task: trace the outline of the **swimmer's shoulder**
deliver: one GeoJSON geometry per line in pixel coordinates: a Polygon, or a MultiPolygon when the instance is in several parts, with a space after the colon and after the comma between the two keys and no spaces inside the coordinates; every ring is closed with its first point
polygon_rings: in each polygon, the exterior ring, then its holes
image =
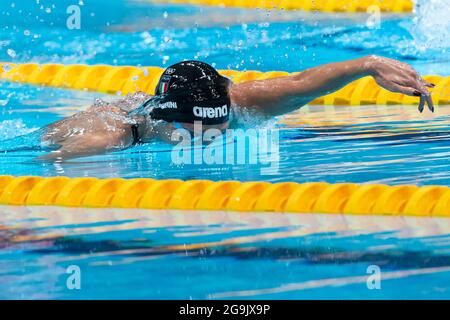
{"type": "Polygon", "coordinates": [[[140,107],[146,102],[153,97],[153,96],[141,91],[136,92],[131,94],[127,94],[123,99],[118,100],[114,102],[114,105],[118,107],[124,111],[129,112],[135,110],[140,107]]]}
{"type": "Polygon", "coordinates": [[[153,96],[141,91],[139,91],[132,94],[128,94],[124,97],[111,102],[107,102],[100,99],[96,100],[93,105],[86,109],[85,112],[100,112],[127,113],[138,108],[145,102],[152,98],[153,96]]]}

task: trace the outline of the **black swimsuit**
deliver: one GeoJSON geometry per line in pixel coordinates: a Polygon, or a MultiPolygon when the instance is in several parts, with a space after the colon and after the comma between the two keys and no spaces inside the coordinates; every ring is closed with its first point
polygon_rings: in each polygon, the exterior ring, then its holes
{"type": "Polygon", "coordinates": [[[142,142],[139,136],[138,130],[138,126],[137,124],[133,124],[131,127],[132,137],[133,138],[132,145],[130,146],[134,146],[138,144],[141,144],[142,142]]]}

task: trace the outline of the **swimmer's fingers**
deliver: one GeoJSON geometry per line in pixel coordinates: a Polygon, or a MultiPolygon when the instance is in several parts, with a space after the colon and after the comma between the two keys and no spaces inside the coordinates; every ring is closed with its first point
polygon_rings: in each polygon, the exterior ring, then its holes
{"type": "Polygon", "coordinates": [[[419,105],[419,111],[422,112],[423,110],[423,105],[421,109],[420,104],[424,104],[426,102],[430,111],[433,112],[435,110],[431,95],[427,88],[433,88],[436,86],[433,84],[428,82],[422,78],[420,76],[417,86],[416,86],[418,90],[421,94],[421,102],[419,105]]]}
{"type": "MultiPolygon", "coordinates": [[[[428,87],[432,88],[433,86],[432,84],[427,82],[418,75],[417,76],[415,79],[412,79],[405,84],[406,85],[415,89],[416,89],[416,91],[423,95],[425,95],[429,94],[429,92],[427,88],[428,87]]],[[[418,94],[413,94],[416,95],[418,94]]]]}
{"type": "Polygon", "coordinates": [[[420,100],[418,108],[419,112],[422,113],[424,109],[425,103],[425,98],[422,94],[420,97],[420,100]]]}
{"type": "Polygon", "coordinates": [[[425,81],[427,80],[422,79],[424,86],[428,87],[429,88],[434,88],[435,86],[435,84],[425,81]]]}
{"type": "Polygon", "coordinates": [[[425,103],[427,103],[428,107],[431,112],[434,112],[435,110],[434,105],[432,100],[431,95],[427,94],[428,95],[421,95],[420,98],[419,108],[418,106],[419,112],[421,112],[422,113],[424,109],[425,103]]]}
{"type": "Polygon", "coordinates": [[[435,88],[435,84],[432,83],[427,81],[418,74],[416,76],[416,81],[417,81],[419,86],[422,86],[428,88],[435,88]]]}
{"type": "Polygon", "coordinates": [[[418,109],[422,114],[424,108],[426,102],[430,111],[434,112],[434,107],[433,102],[430,95],[428,91],[424,85],[414,85],[413,87],[405,86],[399,84],[394,82],[382,80],[378,79],[378,83],[383,87],[391,91],[405,94],[411,96],[416,96],[421,98],[419,104],[418,109]]]}
{"type": "Polygon", "coordinates": [[[389,80],[376,78],[376,82],[381,86],[386,89],[390,91],[405,94],[411,96],[415,96],[419,97],[423,94],[427,93],[427,90],[420,86],[414,83],[406,85],[403,85],[389,80]]]}
{"type": "Polygon", "coordinates": [[[420,83],[422,86],[421,90],[422,94],[421,97],[421,101],[423,100],[427,103],[428,107],[431,112],[434,112],[435,110],[432,98],[430,93],[427,88],[434,88],[435,86],[435,84],[428,82],[425,79],[421,78],[420,79],[420,83]],[[426,89],[426,92],[422,92],[425,91],[426,89]]]}
{"type": "Polygon", "coordinates": [[[436,86],[435,85],[427,81],[423,78],[421,76],[416,70],[409,65],[401,62],[398,62],[403,65],[403,69],[407,75],[411,78],[411,82],[415,82],[418,88],[423,87],[433,88],[436,86]]]}
{"type": "Polygon", "coordinates": [[[421,100],[423,96],[426,101],[428,105],[429,110],[432,112],[434,112],[435,109],[434,106],[431,95],[430,94],[426,94],[428,95],[421,96],[421,100]]]}
{"type": "Polygon", "coordinates": [[[393,81],[400,85],[411,87],[415,88],[417,90],[421,93],[423,94],[427,94],[428,92],[428,88],[433,88],[436,86],[435,85],[427,81],[423,78],[414,69],[408,65],[405,65],[404,76],[403,78],[394,78],[394,80],[393,81]]]}
{"type": "Polygon", "coordinates": [[[400,69],[402,73],[406,76],[405,82],[403,83],[399,82],[399,84],[401,84],[414,87],[418,90],[424,94],[426,93],[426,88],[433,88],[436,86],[435,85],[427,81],[423,78],[421,76],[413,67],[405,63],[398,61],[393,60],[396,64],[400,66],[400,69]]]}

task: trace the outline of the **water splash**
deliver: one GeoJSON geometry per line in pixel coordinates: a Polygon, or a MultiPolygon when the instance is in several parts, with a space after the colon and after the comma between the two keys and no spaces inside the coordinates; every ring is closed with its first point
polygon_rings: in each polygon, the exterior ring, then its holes
{"type": "Polygon", "coordinates": [[[0,139],[1,141],[13,138],[22,135],[24,135],[36,130],[38,128],[28,128],[22,119],[16,119],[12,120],[5,120],[0,122],[0,139]]]}
{"type": "Polygon", "coordinates": [[[450,39],[448,36],[448,30],[450,30],[450,19],[448,19],[450,4],[450,0],[416,0],[415,10],[414,27],[412,30],[412,34],[415,40],[417,48],[419,48],[422,52],[428,49],[441,50],[445,54],[450,46],[450,39]]]}

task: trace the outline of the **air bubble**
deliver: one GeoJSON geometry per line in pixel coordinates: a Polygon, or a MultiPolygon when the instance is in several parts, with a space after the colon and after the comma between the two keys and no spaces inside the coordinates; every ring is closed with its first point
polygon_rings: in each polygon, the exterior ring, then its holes
{"type": "Polygon", "coordinates": [[[3,72],[8,72],[13,68],[8,64],[6,64],[2,66],[3,72]]]}
{"type": "Polygon", "coordinates": [[[11,58],[15,58],[17,56],[16,52],[12,49],[8,49],[7,52],[7,53],[11,58]]]}

